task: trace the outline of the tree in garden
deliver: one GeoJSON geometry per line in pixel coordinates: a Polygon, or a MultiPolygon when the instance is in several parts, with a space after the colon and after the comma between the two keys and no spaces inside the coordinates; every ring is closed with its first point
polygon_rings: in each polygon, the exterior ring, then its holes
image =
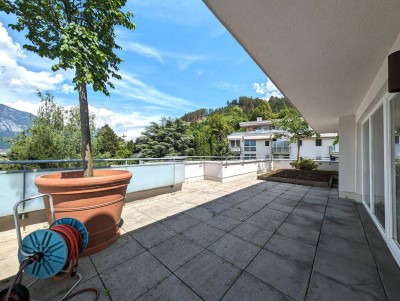
{"type": "Polygon", "coordinates": [[[114,51],[121,48],[115,41],[114,26],[122,26],[129,29],[134,29],[135,25],[130,21],[134,13],[125,13],[120,9],[126,4],[126,0],[49,0],[41,1],[19,0],[0,0],[0,10],[9,13],[15,14],[18,22],[10,25],[12,29],[26,32],[26,38],[32,43],[23,45],[25,49],[32,51],[43,57],[59,61],[51,67],[53,71],[71,69],[75,71],[73,82],[79,94],[80,114],[80,128],[82,136],[82,153],[84,177],[93,176],[93,166],[87,91],[87,85],[92,85],[95,91],[100,91],[109,96],[109,88],[114,88],[111,78],[120,79],[118,64],[123,61],[114,51]]]}
{"type": "Polygon", "coordinates": [[[316,134],[312,128],[308,124],[304,119],[294,108],[290,107],[285,107],[283,110],[284,116],[282,119],[278,120],[276,124],[281,127],[282,130],[289,132],[289,135],[283,134],[280,136],[285,136],[290,139],[290,143],[297,143],[297,160],[299,163],[300,157],[300,140],[302,139],[311,137],[316,134]]]}
{"type": "Polygon", "coordinates": [[[100,153],[105,154],[109,154],[106,156],[110,157],[114,157],[119,147],[119,140],[117,134],[112,130],[108,124],[106,124],[98,130],[96,137],[97,141],[97,147],[100,153]]]}
{"type": "Polygon", "coordinates": [[[160,123],[152,122],[141,135],[137,147],[140,151],[139,157],[158,158],[166,156],[186,156],[192,153],[193,150],[191,146],[193,138],[188,129],[188,124],[180,119],[162,118],[160,123]]]}
{"type": "Polygon", "coordinates": [[[273,118],[274,116],[274,115],[270,106],[267,101],[265,101],[262,103],[254,109],[251,118],[251,120],[257,120],[257,117],[261,117],[264,120],[269,120],[273,118]]]}
{"type": "MultiPolygon", "coordinates": [[[[53,96],[48,93],[44,93],[39,92],[38,94],[41,99],[41,104],[38,110],[37,117],[33,121],[32,128],[19,134],[16,138],[12,140],[12,144],[10,156],[13,160],[34,160],[57,159],[61,158],[68,159],[75,159],[80,155],[81,141],[81,134],[79,124],[79,107],[73,107],[66,109],[54,102],[53,96]]],[[[94,115],[90,114],[89,123],[91,133],[95,131],[94,120],[94,115]]]]}

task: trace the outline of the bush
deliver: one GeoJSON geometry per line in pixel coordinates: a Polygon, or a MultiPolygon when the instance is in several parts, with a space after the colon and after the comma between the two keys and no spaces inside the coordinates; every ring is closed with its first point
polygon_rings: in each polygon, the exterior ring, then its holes
{"type": "Polygon", "coordinates": [[[316,163],[311,159],[306,159],[300,158],[300,159],[298,162],[297,160],[290,163],[291,166],[297,169],[302,170],[315,170],[318,168],[318,164],[316,163]]]}

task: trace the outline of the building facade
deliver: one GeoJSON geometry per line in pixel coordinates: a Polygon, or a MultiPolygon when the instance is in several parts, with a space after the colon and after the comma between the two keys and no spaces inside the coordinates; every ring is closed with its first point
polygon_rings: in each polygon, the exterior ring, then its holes
{"type": "MultiPolygon", "coordinates": [[[[240,126],[245,131],[232,133],[227,136],[230,146],[231,152],[241,158],[246,159],[267,158],[265,159],[281,158],[296,159],[298,150],[297,143],[290,143],[289,139],[281,136],[290,134],[282,130],[271,121],[258,118],[257,121],[241,122],[240,126]]],[[[324,159],[335,160],[339,157],[339,144],[333,145],[336,134],[321,134],[318,138],[317,136],[300,140],[300,156],[304,158],[310,158],[320,160],[324,159]]]]}

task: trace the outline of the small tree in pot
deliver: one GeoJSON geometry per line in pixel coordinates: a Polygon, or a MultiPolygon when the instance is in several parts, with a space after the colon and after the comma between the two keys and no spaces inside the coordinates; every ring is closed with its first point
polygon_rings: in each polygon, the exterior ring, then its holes
{"type": "MultiPolygon", "coordinates": [[[[126,4],[126,0],[46,0],[42,1],[22,0],[0,0],[0,10],[7,13],[15,14],[17,18],[16,23],[10,25],[14,30],[26,32],[26,37],[31,43],[22,46],[26,49],[32,51],[43,57],[59,61],[51,67],[53,71],[71,69],[75,71],[73,82],[79,94],[80,114],[80,126],[82,134],[82,149],[83,171],[47,175],[36,178],[35,182],[40,192],[52,194],[55,206],[56,218],[66,217],[74,217],[85,223],[89,233],[89,243],[83,255],[90,255],[107,247],[118,239],[121,214],[127,187],[132,176],[129,171],[103,170],[96,170],[94,175],[91,148],[90,124],[88,107],[87,86],[92,85],[94,90],[109,95],[108,88],[114,88],[110,78],[120,79],[117,65],[123,61],[114,51],[121,48],[115,42],[115,26],[121,26],[132,30],[136,27],[131,21],[133,14],[129,12],[125,13],[121,9],[126,4]]],[[[47,204],[48,219],[51,220],[47,204]]]]}
{"type": "Polygon", "coordinates": [[[87,85],[93,85],[94,91],[100,91],[109,96],[108,88],[114,88],[110,78],[120,79],[122,77],[117,73],[119,65],[122,61],[113,50],[122,48],[115,43],[115,26],[122,26],[129,29],[134,29],[135,25],[130,21],[134,14],[129,12],[125,13],[120,10],[126,4],[126,0],[51,0],[41,1],[19,0],[12,1],[8,0],[0,0],[0,10],[14,14],[17,18],[17,22],[9,26],[18,31],[26,31],[26,38],[32,43],[23,45],[25,49],[32,51],[43,57],[59,61],[52,67],[52,71],[72,69],[76,72],[73,81],[79,93],[80,115],[82,138],[82,153],[84,177],[93,176],[93,166],[89,120],[87,89],[87,85]]]}

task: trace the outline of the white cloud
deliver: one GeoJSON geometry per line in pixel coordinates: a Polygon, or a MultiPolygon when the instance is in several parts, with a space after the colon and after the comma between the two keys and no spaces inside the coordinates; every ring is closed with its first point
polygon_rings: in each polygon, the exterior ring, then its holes
{"type": "Polygon", "coordinates": [[[256,93],[263,95],[263,98],[267,100],[272,96],[277,97],[283,97],[283,95],[273,83],[267,77],[267,82],[265,83],[253,83],[253,89],[255,89],[256,93]]]}
{"type": "Polygon", "coordinates": [[[185,110],[189,110],[197,107],[196,105],[185,99],[169,95],[160,91],[156,88],[148,85],[138,79],[134,75],[127,72],[120,72],[122,79],[117,81],[113,84],[116,86],[114,93],[128,100],[132,100],[133,101],[137,100],[155,105],[173,109],[185,110]]]}
{"type": "Polygon", "coordinates": [[[36,102],[32,102],[23,100],[16,100],[18,101],[11,102],[11,101],[3,103],[5,104],[5,105],[18,110],[30,113],[34,115],[37,115],[37,111],[40,105],[40,101],[36,102]]]}
{"type": "Polygon", "coordinates": [[[217,29],[213,30],[211,33],[211,37],[214,38],[218,38],[227,32],[226,28],[222,26],[217,29]]]}
{"type": "Polygon", "coordinates": [[[65,94],[73,93],[74,91],[74,86],[66,84],[63,84],[61,87],[61,92],[65,94]]]}
{"type": "Polygon", "coordinates": [[[155,59],[161,63],[163,63],[164,62],[160,51],[150,46],[138,43],[132,42],[123,42],[122,40],[121,44],[123,45],[121,45],[124,50],[132,51],[137,53],[145,57],[151,58],[155,59]]]}
{"type": "Polygon", "coordinates": [[[174,54],[170,54],[171,57],[177,57],[178,70],[180,71],[184,71],[185,70],[191,65],[196,62],[200,61],[205,60],[205,57],[200,55],[184,55],[174,54]]]}
{"type": "Polygon", "coordinates": [[[161,115],[144,115],[139,112],[116,113],[108,109],[104,108],[100,108],[89,105],[89,111],[95,114],[96,118],[96,127],[100,128],[106,124],[107,124],[120,136],[125,135],[127,140],[138,138],[147,125],[148,126],[152,121],[157,122],[161,119],[161,115]]]}
{"type": "Polygon", "coordinates": [[[38,90],[57,90],[59,86],[65,79],[63,74],[44,71],[37,72],[31,71],[21,65],[20,62],[24,61],[26,57],[20,45],[14,42],[1,22],[0,23],[0,88],[3,100],[10,100],[23,97],[20,96],[25,96],[30,93],[34,93],[38,90]]]}

